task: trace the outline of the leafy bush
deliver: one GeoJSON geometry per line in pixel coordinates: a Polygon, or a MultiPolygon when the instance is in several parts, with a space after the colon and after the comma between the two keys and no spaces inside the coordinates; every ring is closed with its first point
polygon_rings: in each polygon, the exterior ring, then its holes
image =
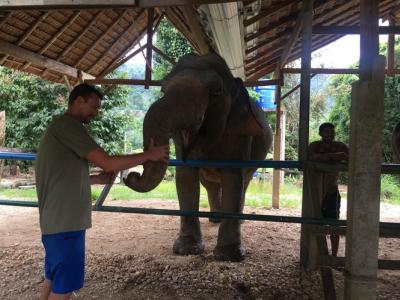
{"type": "Polygon", "coordinates": [[[381,201],[387,201],[394,204],[400,204],[400,184],[399,180],[396,176],[390,175],[382,175],[381,182],[381,201]]]}

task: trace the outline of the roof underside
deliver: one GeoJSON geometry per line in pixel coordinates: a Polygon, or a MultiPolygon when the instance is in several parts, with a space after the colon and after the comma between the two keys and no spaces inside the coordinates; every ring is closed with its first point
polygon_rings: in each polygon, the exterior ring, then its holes
{"type": "MultiPolygon", "coordinates": [[[[97,78],[103,76],[116,65],[136,46],[147,31],[148,10],[141,7],[130,6],[121,8],[65,8],[61,9],[42,7],[28,8],[17,8],[3,7],[0,11],[0,65],[24,71],[38,75],[49,81],[64,82],[66,75],[73,85],[81,73],[85,78],[97,78]],[[67,73],[60,65],[70,68],[67,73]]],[[[159,7],[154,10],[153,27],[165,15],[185,36],[199,53],[205,53],[213,49],[218,52],[225,58],[235,75],[251,80],[255,80],[300,57],[301,47],[299,35],[295,35],[301,16],[302,0],[259,0],[192,6],[159,7]]],[[[346,0],[314,0],[313,25],[359,25],[359,0],[350,1],[346,0]]],[[[385,18],[396,13],[397,8],[395,0],[384,0],[379,3],[379,16],[385,18]]],[[[340,38],[343,35],[314,35],[312,49],[316,50],[340,38]]]]}

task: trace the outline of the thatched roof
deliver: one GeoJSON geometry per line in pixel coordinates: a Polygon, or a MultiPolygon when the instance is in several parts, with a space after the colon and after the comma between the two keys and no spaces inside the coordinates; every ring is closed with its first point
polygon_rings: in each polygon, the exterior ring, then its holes
{"type": "MultiPolygon", "coordinates": [[[[0,10],[0,65],[26,71],[40,76],[50,81],[63,82],[65,74],[73,85],[79,78],[96,78],[104,76],[107,72],[124,61],[124,57],[136,46],[147,31],[148,8],[132,5],[120,7],[81,7],[77,5],[58,8],[54,6],[15,7],[11,5],[4,5],[0,10]]],[[[299,34],[302,0],[275,0],[253,1],[234,2],[237,12],[235,19],[241,31],[230,40],[240,39],[242,54],[233,59],[234,63],[242,66],[247,79],[258,79],[266,74],[274,71],[278,66],[282,67],[287,62],[299,58],[301,49],[299,34]]],[[[185,35],[199,53],[205,53],[213,49],[225,57],[231,55],[232,47],[218,44],[224,31],[210,30],[224,25],[230,19],[220,20],[205,13],[213,9],[226,10],[228,3],[204,4],[200,6],[164,6],[155,8],[153,26],[157,24],[164,15],[185,35]]],[[[359,0],[314,0],[313,26],[322,25],[359,25],[359,0]]],[[[313,35],[313,50],[320,48],[340,38],[343,34],[313,35]]],[[[397,11],[397,0],[384,0],[379,3],[381,17],[387,17],[397,11]]],[[[216,1],[195,1],[199,3],[208,3],[216,1]]]]}

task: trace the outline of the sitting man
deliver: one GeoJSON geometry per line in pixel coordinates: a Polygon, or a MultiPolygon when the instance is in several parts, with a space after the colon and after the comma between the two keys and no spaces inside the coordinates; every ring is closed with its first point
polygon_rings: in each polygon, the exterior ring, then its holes
{"type": "MultiPolygon", "coordinates": [[[[331,123],[322,123],[319,128],[319,134],[322,140],[313,142],[309,146],[308,151],[309,159],[311,160],[325,162],[336,162],[347,161],[348,159],[349,150],[346,144],[338,141],[334,141],[335,133],[335,126],[331,123]]],[[[323,218],[330,218],[339,219],[340,213],[340,195],[337,182],[339,176],[339,172],[322,172],[322,201],[321,205],[322,213],[323,218]]],[[[332,234],[330,237],[332,254],[333,256],[337,256],[339,244],[339,235],[332,234]]]]}

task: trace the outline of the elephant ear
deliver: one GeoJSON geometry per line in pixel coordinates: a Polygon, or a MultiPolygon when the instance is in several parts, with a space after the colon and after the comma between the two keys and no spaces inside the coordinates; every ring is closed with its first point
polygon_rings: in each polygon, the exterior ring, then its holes
{"type": "Polygon", "coordinates": [[[400,121],[395,127],[392,134],[392,146],[393,156],[394,162],[399,163],[400,161],[400,121]]]}
{"type": "Polygon", "coordinates": [[[227,128],[226,132],[229,134],[236,135],[259,136],[265,134],[266,130],[268,130],[267,125],[265,119],[265,115],[263,111],[258,106],[255,102],[250,99],[248,92],[240,78],[235,78],[236,91],[233,94],[234,101],[229,119],[227,128]]]}

